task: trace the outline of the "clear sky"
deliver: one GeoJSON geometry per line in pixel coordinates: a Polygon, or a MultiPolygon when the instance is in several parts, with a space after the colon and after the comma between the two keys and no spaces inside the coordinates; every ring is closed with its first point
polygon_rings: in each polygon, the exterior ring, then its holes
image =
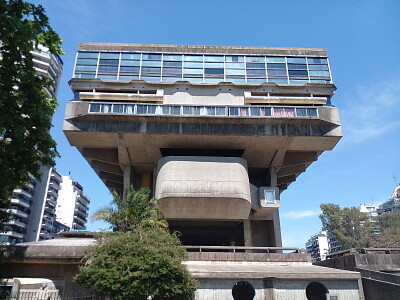
{"type": "MultiPolygon", "coordinates": [[[[262,0],[258,1],[214,0],[191,1],[177,0],[152,1],[118,0],[43,0],[33,2],[45,8],[51,24],[64,40],[63,48],[66,53],[63,57],[64,69],[58,96],[59,106],[53,121],[52,136],[57,141],[61,159],[57,159],[57,168],[64,176],[70,172],[73,178],[83,185],[85,193],[91,198],[90,214],[99,207],[108,204],[112,198],[108,190],[76,149],[70,146],[61,129],[66,103],[73,98],[67,82],[71,79],[76,49],[79,42],[102,42],[242,46],[301,47],[327,48],[329,54],[334,83],[338,89],[332,100],[332,104],[339,107],[344,136],[334,150],[323,154],[281,195],[281,219],[283,246],[303,247],[310,235],[318,231],[321,226],[318,216],[320,203],[334,203],[343,206],[358,206],[362,204],[378,204],[388,199],[395,186],[395,175],[400,182],[400,113],[396,108],[400,103],[400,0],[342,0],[334,1],[312,0],[262,0]]],[[[88,229],[93,230],[104,228],[105,224],[88,222],[88,229]]]]}

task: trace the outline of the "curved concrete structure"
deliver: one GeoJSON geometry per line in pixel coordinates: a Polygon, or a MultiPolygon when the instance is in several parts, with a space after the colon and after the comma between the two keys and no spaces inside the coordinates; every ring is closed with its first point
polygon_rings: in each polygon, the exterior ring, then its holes
{"type": "Polygon", "coordinates": [[[231,157],[205,157],[183,156],[168,156],[160,159],[158,163],[158,172],[156,184],[155,197],[159,199],[160,206],[169,219],[199,219],[203,218],[212,219],[247,219],[251,209],[251,197],[249,179],[247,171],[247,164],[245,160],[241,158],[231,157]]]}

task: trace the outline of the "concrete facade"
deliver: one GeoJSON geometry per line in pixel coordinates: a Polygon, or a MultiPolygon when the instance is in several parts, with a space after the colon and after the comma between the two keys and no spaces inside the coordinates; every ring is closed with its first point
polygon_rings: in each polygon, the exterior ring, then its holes
{"type": "Polygon", "coordinates": [[[69,83],[75,97],[67,105],[63,129],[70,143],[78,149],[110,190],[115,190],[123,195],[129,185],[150,188],[166,214],[172,230],[179,230],[182,234],[182,242],[187,245],[281,246],[279,214],[280,194],[326,150],[332,150],[342,136],[338,110],[330,104],[336,88],[332,83],[326,49],[156,45],[80,43],[73,77],[69,83]]]}

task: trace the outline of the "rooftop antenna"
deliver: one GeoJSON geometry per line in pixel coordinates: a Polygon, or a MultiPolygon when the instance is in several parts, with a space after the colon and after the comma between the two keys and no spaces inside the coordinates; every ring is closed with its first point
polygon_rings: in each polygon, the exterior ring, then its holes
{"type": "Polygon", "coordinates": [[[399,185],[398,181],[397,180],[397,176],[395,175],[393,175],[393,179],[395,182],[396,186],[399,185]]]}

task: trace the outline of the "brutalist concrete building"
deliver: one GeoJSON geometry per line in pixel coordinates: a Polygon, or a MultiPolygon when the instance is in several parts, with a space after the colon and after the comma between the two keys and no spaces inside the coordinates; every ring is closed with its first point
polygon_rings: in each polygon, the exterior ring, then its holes
{"type": "MultiPolygon", "coordinates": [[[[73,77],[69,83],[75,97],[67,105],[63,129],[70,143],[78,149],[108,188],[123,194],[130,185],[150,188],[166,215],[171,229],[181,231],[183,245],[239,249],[243,247],[281,247],[279,211],[281,193],[325,151],[334,149],[342,134],[338,111],[330,102],[336,88],[332,82],[327,51],[322,49],[199,46],[82,43],[78,47],[73,77]]],[[[243,253],[191,253],[188,269],[202,282],[197,295],[197,299],[227,299],[232,296],[234,286],[248,291],[253,289],[256,299],[315,299],[316,291],[331,299],[360,299],[359,275],[353,272],[339,273],[312,266],[307,254],[257,253],[249,248],[242,248],[243,253]]]]}

